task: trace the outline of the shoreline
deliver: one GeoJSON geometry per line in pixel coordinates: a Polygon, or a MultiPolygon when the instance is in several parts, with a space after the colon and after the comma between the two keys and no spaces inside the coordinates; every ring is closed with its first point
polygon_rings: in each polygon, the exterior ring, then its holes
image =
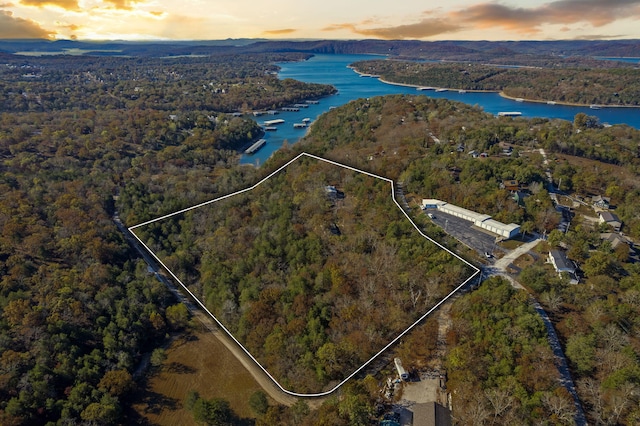
{"type": "MultiPolygon", "coordinates": [[[[518,98],[508,95],[506,95],[503,91],[499,91],[498,94],[502,97],[511,100],[521,99],[522,102],[539,103],[548,104],[549,102],[553,102],[557,105],[567,106],[582,107],[589,107],[592,105],[596,105],[601,108],[640,108],[640,105],[620,105],[598,104],[584,104],[568,102],[547,100],[539,100],[523,98],[518,98]]],[[[553,106],[553,103],[548,105],[553,106]]]]}
{"type": "MultiPolygon", "coordinates": [[[[584,104],[561,101],[528,99],[510,96],[504,93],[504,91],[498,90],[481,90],[452,88],[442,88],[438,87],[437,89],[446,89],[447,91],[458,92],[461,90],[471,93],[496,93],[503,98],[515,101],[520,98],[523,102],[547,104],[550,106],[557,105],[563,106],[584,107],[589,108],[592,104],[584,104]],[[549,104],[549,102],[553,102],[553,104],[549,104]]],[[[377,77],[378,80],[386,84],[399,86],[419,88],[424,86],[419,85],[389,81],[384,79],[381,77],[377,77]]],[[[595,104],[601,108],[640,108],[640,105],[621,105],[595,104]]],[[[352,68],[353,71],[360,75],[368,75],[368,74],[360,72],[352,68]]]]}

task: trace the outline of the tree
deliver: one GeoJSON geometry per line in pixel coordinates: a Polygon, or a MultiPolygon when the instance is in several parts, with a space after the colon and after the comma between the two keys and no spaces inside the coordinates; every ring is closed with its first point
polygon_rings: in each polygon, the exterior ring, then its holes
{"type": "Polygon", "coordinates": [[[125,370],[112,370],[105,373],[105,374],[98,384],[98,388],[105,390],[112,396],[118,397],[128,392],[133,389],[134,383],[131,374],[125,370]]]}
{"type": "Polygon", "coordinates": [[[595,336],[592,334],[588,335],[582,334],[574,334],[568,338],[566,349],[566,355],[579,373],[584,374],[591,372],[595,366],[595,353],[596,345],[595,336]]]}
{"type": "Polygon", "coordinates": [[[231,409],[228,401],[220,398],[216,398],[209,400],[200,398],[192,405],[192,411],[194,418],[197,422],[203,422],[208,425],[213,426],[230,426],[234,423],[235,415],[231,409]]]}
{"type": "Polygon", "coordinates": [[[174,305],[167,307],[166,312],[166,316],[167,320],[172,328],[177,330],[184,328],[188,324],[189,316],[189,312],[185,304],[179,303],[174,305]]]}
{"type": "Polygon", "coordinates": [[[257,415],[261,416],[265,414],[269,406],[268,400],[266,394],[262,391],[255,391],[251,396],[249,400],[249,404],[252,409],[257,415]]]}
{"type": "Polygon", "coordinates": [[[151,355],[150,360],[152,366],[157,367],[161,366],[167,358],[166,350],[162,348],[158,348],[154,349],[151,355]]]}

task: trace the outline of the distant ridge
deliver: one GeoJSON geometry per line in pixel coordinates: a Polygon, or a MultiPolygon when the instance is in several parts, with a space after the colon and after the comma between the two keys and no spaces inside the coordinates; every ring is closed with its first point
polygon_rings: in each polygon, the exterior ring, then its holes
{"type": "Polygon", "coordinates": [[[415,59],[486,62],[494,59],[507,58],[514,63],[531,62],[534,57],[538,66],[563,66],[564,60],[576,67],[581,60],[591,61],[590,66],[607,67],[622,66],[614,62],[594,61],[594,57],[640,57],[640,40],[615,40],[611,41],[593,40],[529,41],[439,41],[397,40],[297,40],[236,39],[216,40],[169,41],[102,41],[46,40],[30,39],[28,40],[0,40],[0,52],[12,53],[31,52],[63,53],[69,49],[82,52],[86,55],[103,56],[106,50],[118,51],[119,55],[139,57],[155,57],[191,55],[208,55],[238,53],[298,52],[324,54],[377,54],[404,59],[415,59]]]}

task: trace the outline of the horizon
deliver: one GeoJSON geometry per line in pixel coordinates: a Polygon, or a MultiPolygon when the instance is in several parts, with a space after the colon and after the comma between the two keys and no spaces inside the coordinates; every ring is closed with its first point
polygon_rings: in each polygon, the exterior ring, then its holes
{"type": "Polygon", "coordinates": [[[401,7],[378,0],[355,0],[347,4],[334,0],[326,0],[320,8],[287,0],[281,0],[268,4],[247,0],[204,2],[200,0],[185,0],[178,5],[166,0],[17,0],[0,4],[0,39],[30,39],[100,41],[209,41],[231,39],[302,40],[372,40],[467,41],[580,40],[620,40],[640,38],[637,22],[640,18],[640,0],[560,0],[540,2],[535,0],[450,0],[446,6],[424,6],[419,0],[406,0],[401,7]]]}

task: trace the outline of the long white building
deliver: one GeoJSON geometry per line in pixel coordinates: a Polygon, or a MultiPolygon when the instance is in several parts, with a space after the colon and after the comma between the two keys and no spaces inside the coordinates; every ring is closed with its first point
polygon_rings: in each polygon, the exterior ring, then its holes
{"type": "Polygon", "coordinates": [[[514,237],[520,233],[520,226],[516,224],[505,224],[495,220],[488,215],[475,212],[440,200],[432,199],[422,199],[422,209],[436,209],[443,212],[463,219],[471,222],[478,227],[508,239],[514,237]]]}

